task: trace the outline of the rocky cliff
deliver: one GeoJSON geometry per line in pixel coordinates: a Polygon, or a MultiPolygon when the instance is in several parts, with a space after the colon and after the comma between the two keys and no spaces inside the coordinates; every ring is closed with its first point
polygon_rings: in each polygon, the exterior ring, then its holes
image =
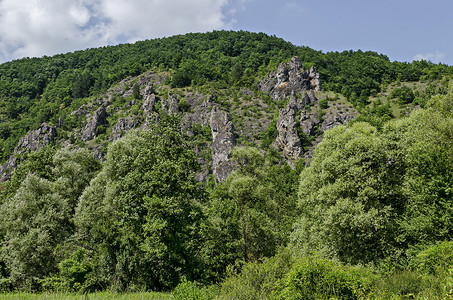
{"type": "Polygon", "coordinates": [[[47,145],[56,141],[57,135],[57,131],[55,126],[52,126],[47,123],[43,123],[38,129],[30,131],[23,137],[19,141],[17,145],[14,150],[14,155],[11,156],[4,165],[0,166],[0,182],[2,182],[9,179],[12,171],[16,168],[20,157],[25,153],[31,151],[38,151],[43,147],[47,145]]]}
{"type": "Polygon", "coordinates": [[[265,92],[269,93],[273,99],[278,100],[284,99],[290,96],[291,94],[309,90],[320,91],[321,89],[321,85],[319,73],[316,71],[315,67],[311,67],[308,71],[304,68],[298,57],[294,57],[287,63],[282,63],[278,66],[277,70],[269,73],[268,76],[259,82],[258,88],[265,92]]]}
{"type": "MultiPolygon", "coordinates": [[[[83,126],[66,133],[66,136],[72,136],[75,141],[70,141],[56,135],[58,130],[64,131],[63,124],[56,125],[42,124],[40,128],[31,131],[19,141],[14,154],[0,169],[1,180],[7,179],[11,170],[17,166],[17,158],[27,151],[35,151],[52,142],[68,147],[79,147],[84,145],[92,150],[95,157],[101,160],[106,151],[108,143],[119,138],[131,130],[140,130],[151,126],[158,121],[162,114],[172,114],[181,116],[181,129],[191,136],[208,133],[194,149],[203,168],[197,178],[206,181],[211,173],[217,182],[225,180],[234,168],[230,160],[234,147],[238,145],[261,145],[260,136],[272,122],[274,115],[278,112],[276,128],[277,134],[271,147],[281,150],[282,155],[292,165],[294,161],[304,156],[310,156],[310,144],[319,141],[323,131],[347,122],[358,114],[353,108],[344,103],[340,105],[331,98],[328,102],[328,108],[320,108],[318,99],[321,87],[320,77],[315,68],[305,69],[298,58],[294,57],[289,62],[280,64],[276,70],[272,71],[251,88],[212,88],[199,90],[195,88],[172,89],[168,84],[170,73],[148,72],[138,76],[125,79],[102,95],[74,110],[71,114],[83,126]],[[139,87],[139,96],[133,89],[139,87]],[[263,95],[268,95],[270,100],[263,99],[263,95]]],[[[320,97],[327,97],[322,92],[320,97]]]]}

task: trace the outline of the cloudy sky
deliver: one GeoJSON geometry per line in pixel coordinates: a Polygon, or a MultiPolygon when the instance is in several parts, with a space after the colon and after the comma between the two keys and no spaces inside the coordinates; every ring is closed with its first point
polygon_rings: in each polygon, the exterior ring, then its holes
{"type": "Polygon", "coordinates": [[[391,60],[408,61],[424,59],[453,65],[453,0],[432,0],[428,1],[414,0],[0,0],[0,63],[23,57],[37,57],[101,46],[194,32],[203,32],[221,29],[263,32],[283,38],[297,45],[302,45],[326,52],[354,49],[371,50],[388,55],[391,60]]]}

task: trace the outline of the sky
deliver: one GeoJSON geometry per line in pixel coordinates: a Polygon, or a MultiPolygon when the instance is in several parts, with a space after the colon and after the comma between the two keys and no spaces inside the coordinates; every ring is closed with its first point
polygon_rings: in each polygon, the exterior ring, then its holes
{"type": "Polygon", "coordinates": [[[191,32],[206,32],[214,30],[244,30],[254,32],[262,32],[282,38],[298,46],[306,46],[320,51],[369,50],[387,55],[391,60],[408,61],[423,59],[453,65],[453,0],[308,0],[0,0],[0,63],[24,57],[40,57],[90,48],[169,36],[191,32]]]}

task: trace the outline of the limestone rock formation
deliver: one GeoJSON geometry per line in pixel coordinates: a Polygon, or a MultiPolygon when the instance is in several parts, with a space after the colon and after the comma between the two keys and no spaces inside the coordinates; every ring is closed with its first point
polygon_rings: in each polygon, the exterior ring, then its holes
{"type": "Polygon", "coordinates": [[[279,115],[277,121],[277,128],[278,134],[274,145],[278,147],[282,148],[283,152],[288,158],[295,159],[299,158],[303,153],[301,142],[297,132],[297,127],[296,116],[299,110],[299,104],[296,100],[296,97],[292,96],[286,108],[281,108],[279,111],[279,115]]]}
{"type": "Polygon", "coordinates": [[[130,116],[122,118],[118,119],[117,123],[113,126],[111,134],[109,140],[113,141],[119,138],[132,129],[137,125],[137,121],[134,117],[130,116]]]}
{"type": "Polygon", "coordinates": [[[17,146],[15,147],[14,152],[16,154],[22,154],[28,151],[37,151],[43,147],[56,140],[57,134],[56,126],[52,126],[44,122],[38,129],[30,131],[23,137],[19,141],[17,146]]]}
{"type": "Polygon", "coordinates": [[[319,91],[321,88],[320,75],[313,66],[310,70],[305,70],[298,57],[294,57],[287,63],[281,63],[275,72],[270,72],[268,76],[259,82],[258,86],[261,91],[268,92],[274,100],[281,100],[286,98],[293,93],[299,93],[302,91],[310,90],[319,91]]]}
{"type": "Polygon", "coordinates": [[[301,117],[300,124],[302,132],[308,136],[312,136],[315,135],[315,129],[318,124],[319,124],[319,120],[317,114],[312,114],[308,113],[304,110],[302,111],[301,112],[301,117]]]}
{"type": "Polygon", "coordinates": [[[57,137],[57,130],[55,126],[52,126],[44,122],[38,129],[30,131],[23,137],[19,141],[17,145],[14,150],[14,154],[6,161],[4,165],[0,166],[0,182],[4,182],[4,181],[9,179],[11,170],[16,169],[18,161],[18,157],[26,152],[31,151],[38,151],[43,147],[55,141],[57,137]]]}
{"type": "Polygon", "coordinates": [[[226,112],[218,110],[217,107],[213,107],[210,118],[210,124],[213,143],[212,142],[213,157],[212,155],[213,173],[217,181],[224,181],[233,170],[233,166],[230,160],[233,149],[236,143],[234,132],[234,128],[232,122],[230,121],[226,112]]]}
{"type": "Polygon", "coordinates": [[[87,124],[83,130],[82,129],[81,136],[82,140],[87,141],[94,139],[97,135],[97,128],[101,125],[106,125],[107,123],[107,113],[105,108],[102,104],[93,114],[91,118],[88,120],[87,124]]]}
{"type": "Polygon", "coordinates": [[[177,114],[179,111],[179,107],[178,102],[179,104],[178,98],[176,94],[168,94],[168,95],[167,99],[161,99],[162,109],[166,111],[170,114],[177,114]]]}

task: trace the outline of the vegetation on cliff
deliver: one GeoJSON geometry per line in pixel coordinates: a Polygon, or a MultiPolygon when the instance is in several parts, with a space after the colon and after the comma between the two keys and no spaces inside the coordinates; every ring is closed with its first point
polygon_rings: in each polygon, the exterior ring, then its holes
{"type": "Polygon", "coordinates": [[[423,61],[409,63],[391,62],[386,56],[372,52],[352,51],[324,53],[260,33],[218,31],[202,34],[190,34],[40,58],[27,58],[0,65],[0,173],[4,182],[0,182],[0,290],[63,291],[174,291],[174,298],[219,299],[327,299],[334,297],[343,299],[420,297],[440,299],[452,294],[453,246],[453,110],[452,67],[423,61]]]}

